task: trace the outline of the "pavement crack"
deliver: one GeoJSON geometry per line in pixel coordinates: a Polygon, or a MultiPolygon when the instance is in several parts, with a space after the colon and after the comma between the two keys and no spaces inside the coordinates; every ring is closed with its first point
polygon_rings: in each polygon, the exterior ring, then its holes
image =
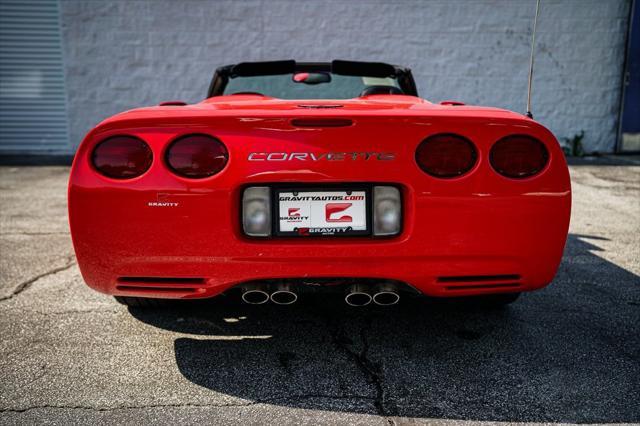
{"type": "Polygon", "coordinates": [[[252,405],[255,403],[253,402],[247,402],[249,403],[211,404],[185,403],[152,404],[132,405],[127,405],[108,407],[98,407],[83,405],[52,405],[48,404],[38,405],[21,408],[14,408],[0,409],[0,413],[24,413],[33,410],[44,409],[42,410],[53,409],[80,410],[87,410],[103,412],[122,410],[138,409],[161,408],[168,408],[213,407],[240,407],[252,405]]]}
{"type": "MultiPolygon", "coordinates": [[[[108,309],[97,308],[93,309],[72,309],[68,310],[47,312],[41,311],[30,311],[36,315],[48,316],[69,315],[77,315],[96,314],[94,313],[103,314],[119,314],[123,312],[122,310],[114,309],[108,309]]],[[[21,312],[24,312],[24,309],[20,309],[21,312]]],[[[18,308],[15,309],[18,310],[18,308]]]]}
{"type": "Polygon", "coordinates": [[[375,399],[369,396],[357,395],[338,395],[316,394],[311,393],[311,394],[292,395],[288,395],[277,397],[268,398],[261,400],[257,400],[252,404],[272,403],[295,400],[318,399],[345,400],[371,400],[375,399]]]}
{"type": "Polygon", "coordinates": [[[68,257],[66,264],[43,273],[36,276],[26,281],[19,283],[9,295],[4,296],[0,297],[0,302],[8,300],[13,298],[29,288],[32,284],[39,280],[48,276],[56,274],[69,269],[76,264],[74,255],[68,257]]]}
{"type": "Polygon", "coordinates": [[[0,409],[0,413],[24,413],[29,411],[41,409],[44,410],[52,409],[61,410],[86,410],[104,412],[123,410],[148,409],[161,408],[215,408],[238,407],[247,407],[255,405],[275,403],[286,401],[312,399],[353,400],[368,400],[373,399],[367,396],[357,395],[336,395],[314,394],[304,394],[300,395],[291,395],[269,398],[259,399],[252,401],[216,404],[214,403],[169,403],[149,404],[108,406],[104,407],[85,405],[54,405],[50,404],[36,405],[20,408],[4,408],[0,409]]]}
{"type": "Polygon", "coordinates": [[[372,319],[368,318],[365,324],[360,331],[360,336],[362,343],[362,349],[358,357],[358,361],[361,365],[363,370],[368,375],[376,390],[376,397],[374,404],[381,416],[394,416],[397,412],[396,407],[387,400],[384,388],[383,377],[381,366],[368,358],[368,355],[370,346],[368,336],[368,332],[371,327],[372,319]]]}
{"type": "Polygon", "coordinates": [[[360,351],[353,350],[350,346],[351,340],[347,337],[344,327],[333,320],[324,316],[334,345],[350,357],[358,368],[365,376],[368,382],[372,384],[374,388],[376,396],[373,401],[373,403],[379,415],[385,417],[394,415],[397,411],[396,407],[387,400],[383,384],[383,375],[380,366],[368,358],[369,346],[369,340],[367,335],[372,323],[371,318],[367,318],[364,325],[360,330],[359,336],[361,341],[362,347],[360,351]]]}

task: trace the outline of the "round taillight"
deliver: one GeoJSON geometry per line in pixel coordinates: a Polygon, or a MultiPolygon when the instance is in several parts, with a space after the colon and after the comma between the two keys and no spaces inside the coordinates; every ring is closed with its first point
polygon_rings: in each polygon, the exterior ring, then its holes
{"type": "Polygon", "coordinates": [[[181,137],[170,144],[166,154],[166,161],[168,166],[172,171],[181,176],[194,179],[205,178],[213,175],[221,171],[225,166],[228,160],[228,153],[226,147],[219,140],[207,135],[195,134],[181,137]]]}
{"type": "Polygon", "coordinates": [[[548,152],[544,144],[538,140],[532,137],[524,135],[512,135],[501,139],[493,145],[490,151],[490,162],[493,168],[501,175],[511,178],[526,178],[537,174],[543,170],[547,163],[549,157],[548,152]]]}
{"type": "Polygon", "coordinates": [[[439,134],[430,137],[421,142],[416,151],[415,157],[418,165],[423,171],[430,175],[440,178],[452,178],[460,176],[471,170],[475,164],[477,159],[477,152],[473,144],[467,139],[461,136],[453,134],[439,134]]]}
{"type": "Polygon", "coordinates": [[[92,155],[92,161],[93,165],[98,172],[108,177],[116,179],[130,179],[141,175],[149,169],[152,163],[153,157],[152,151],[145,142],[137,138],[130,136],[114,136],[106,139],[98,144],[94,149],[92,155]]]}

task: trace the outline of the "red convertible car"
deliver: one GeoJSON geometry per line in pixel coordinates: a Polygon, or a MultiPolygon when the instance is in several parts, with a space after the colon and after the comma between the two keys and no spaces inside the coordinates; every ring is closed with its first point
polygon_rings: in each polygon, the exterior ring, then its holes
{"type": "Polygon", "coordinates": [[[561,259],[569,225],[571,192],[568,170],[561,148],[549,130],[527,116],[505,110],[445,101],[435,104],[419,97],[410,69],[387,64],[336,60],[328,64],[287,61],[241,63],[216,70],[206,99],[194,105],[174,101],[129,111],[108,118],[89,132],[76,153],[69,184],[69,214],[75,252],[86,284],[131,306],[151,306],[160,299],[190,299],[239,294],[246,303],[294,303],[302,293],[322,297],[323,292],[340,291],[351,306],[396,304],[403,293],[443,297],[475,296],[475,300],[505,305],[523,292],[539,289],[551,283],[561,259]]]}

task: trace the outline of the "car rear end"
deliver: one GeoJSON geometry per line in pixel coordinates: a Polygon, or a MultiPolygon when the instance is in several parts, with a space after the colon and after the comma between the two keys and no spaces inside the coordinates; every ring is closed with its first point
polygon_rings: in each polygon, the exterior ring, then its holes
{"type": "Polygon", "coordinates": [[[265,285],[284,285],[295,290],[311,283],[323,287],[347,283],[368,292],[390,286],[433,296],[468,296],[536,290],[550,283],[559,265],[568,229],[571,196],[568,172],[563,155],[553,135],[534,121],[505,111],[467,107],[393,108],[394,103],[365,102],[342,109],[301,107],[297,104],[241,103],[221,103],[211,111],[204,105],[189,107],[161,107],[120,115],[101,124],[88,135],[76,154],[69,185],[69,214],[75,250],[84,279],[93,289],[118,296],[161,298],[210,298],[231,289],[265,285]]]}

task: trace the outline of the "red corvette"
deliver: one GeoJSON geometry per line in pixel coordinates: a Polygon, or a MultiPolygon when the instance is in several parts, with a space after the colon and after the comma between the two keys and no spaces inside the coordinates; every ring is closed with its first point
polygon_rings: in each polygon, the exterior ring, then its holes
{"type": "Polygon", "coordinates": [[[436,105],[418,97],[410,69],[385,64],[345,61],[310,63],[277,61],[238,64],[217,69],[205,101],[192,105],[174,101],[111,116],[89,132],[76,153],[69,184],[69,216],[75,250],[83,277],[89,286],[130,305],[145,306],[164,298],[205,298],[238,292],[247,303],[293,303],[304,290],[344,291],[346,302],[354,306],[395,304],[403,292],[440,297],[469,296],[499,304],[512,302],[521,292],[539,289],[551,283],[561,259],[569,225],[571,192],[568,170],[562,151],[552,133],[531,118],[511,111],[446,101],[436,105]]]}

